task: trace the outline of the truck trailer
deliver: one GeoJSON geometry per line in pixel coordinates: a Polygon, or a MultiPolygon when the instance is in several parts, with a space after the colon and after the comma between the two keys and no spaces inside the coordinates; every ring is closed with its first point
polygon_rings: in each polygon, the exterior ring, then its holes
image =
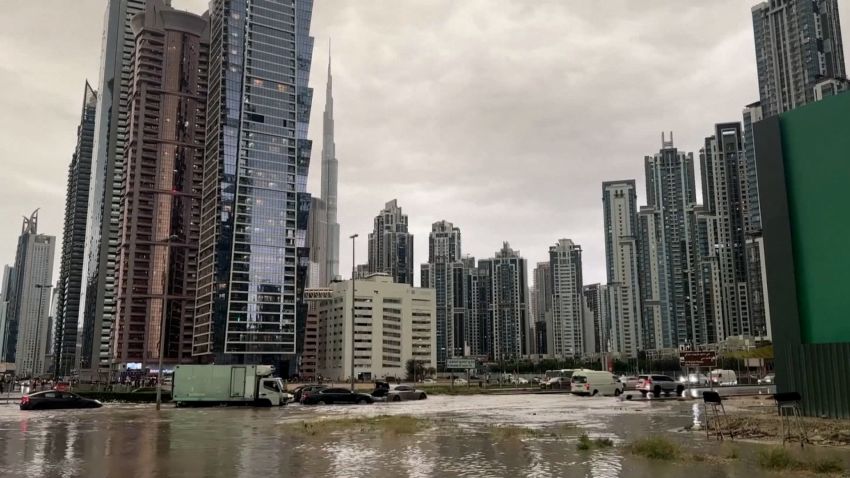
{"type": "Polygon", "coordinates": [[[285,388],[280,378],[272,376],[273,368],[267,365],[177,365],[174,370],[172,400],[178,407],[189,406],[237,405],[252,406],[280,406],[285,404],[284,393],[285,388]]]}

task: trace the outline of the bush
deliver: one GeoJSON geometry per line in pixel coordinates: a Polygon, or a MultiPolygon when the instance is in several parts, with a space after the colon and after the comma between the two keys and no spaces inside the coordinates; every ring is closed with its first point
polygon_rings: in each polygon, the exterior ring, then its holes
{"type": "Polygon", "coordinates": [[[579,437],[577,445],[577,449],[584,451],[589,450],[594,446],[587,434],[583,434],[579,437]]]}
{"type": "Polygon", "coordinates": [[[778,471],[795,469],[799,466],[799,462],[784,448],[777,447],[766,450],[760,450],[758,457],[758,463],[763,469],[778,471]]]}
{"type": "Polygon", "coordinates": [[[808,464],[807,468],[816,473],[821,473],[825,474],[830,473],[839,473],[845,471],[841,461],[836,458],[825,458],[823,459],[817,459],[808,464]]]}
{"type": "Polygon", "coordinates": [[[633,454],[656,460],[671,460],[677,458],[680,453],[680,449],[676,444],[665,438],[661,437],[651,437],[637,440],[631,445],[630,449],[633,454]]]}

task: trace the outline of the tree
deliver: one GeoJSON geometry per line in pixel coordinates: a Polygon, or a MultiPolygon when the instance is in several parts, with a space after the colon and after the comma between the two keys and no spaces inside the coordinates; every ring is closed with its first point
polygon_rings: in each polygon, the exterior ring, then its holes
{"type": "Polygon", "coordinates": [[[427,362],[419,360],[409,359],[406,364],[407,379],[413,381],[420,377],[424,376],[426,372],[426,366],[427,362]]]}

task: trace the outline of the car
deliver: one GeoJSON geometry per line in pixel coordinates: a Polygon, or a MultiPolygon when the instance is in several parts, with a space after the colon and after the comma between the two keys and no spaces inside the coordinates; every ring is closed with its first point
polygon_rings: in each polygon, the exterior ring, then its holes
{"type": "Polygon", "coordinates": [[[422,400],[427,398],[427,395],[424,391],[415,389],[413,386],[407,385],[399,385],[388,391],[386,395],[388,401],[417,400],[422,400]]]}
{"type": "Polygon", "coordinates": [[[316,393],[312,393],[305,397],[302,394],[302,404],[307,405],[324,404],[339,404],[343,403],[370,404],[374,403],[374,399],[368,394],[353,392],[348,389],[342,388],[326,388],[316,393]]]}
{"type": "Polygon", "coordinates": [[[670,377],[665,375],[639,375],[639,380],[636,388],[644,397],[651,392],[655,397],[659,397],[663,392],[667,397],[674,393],[677,396],[681,396],[685,387],[670,377]]]}
{"type": "Polygon", "coordinates": [[[571,377],[571,392],[576,395],[592,396],[601,395],[609,395],[618,396],[622,394],[624,386],[617,377],[606,371],[584,370],[576,370],[571,377]]]}
{"type": "Polygon", "coordinates": [[[298,403],[302,403],[305,398],[312,394],[318,393],[320,391],[328,388],[328,386],[316,384],[311,384],[305,385],[296,388],[293,394],[293,401],[298,403]]]}
{"type": "Polygon", "coordinates": [[[427,384],[435,384],[437,383],[436,380],[429,378],[422,380],[422,383],[427,384]]]}
{"type": "Polygon", "coordinates": [[[685,375],[681,375],[678,382],[693,385],[708,385],[709,381],[708,377],[703,374],[691,373],[686,376],[685,375]]]}
{"type": "Polygon", "coordinates": [[[529,384],[529,380],[522,377],[516,377],[510,381],[513,382],[511,383],[518,385],[525,385],[529,384]]]}
{"type": "Polygon", "coordinates": [[[735,371],[727,369],[715,369],[710,372],[709,377],[712,384],[719,386],[727,386],[738,385],[737,376],[735,371]]]}
{"type": "Polygon", "coordinates": [[[771,385],[775,383],[775,373],[765,375],[763,378],[758,379],[758,384],[763,385],[771,385]]]}
{"type": "Polygon", "coordinates": [[[468,383],[468,381],[466,379],[462,378],[457,378],[453,380],[453,384],[456,385],[467,385],[468,383]]]}
{"type": "Polygon", "coordinates": [[[628,376],[624,375],[620,376],[620,380],[623,384],[625,390],[636,390],[639,380],[638,376],[628,376]]]}
{"type": "Polygon", "coordinates": [[[545,382],[541,383],[541,388],[550,389],[571,389],[571,377],[554,377],[545,382]]]}
{"type": "Polygon", "coordinates": [[[20,410],[57,409],[96,408],[103,407],[100,401],[82,397],[74,393],[51,390],[24,395],[21,397],[20,406],[20,410]]]}

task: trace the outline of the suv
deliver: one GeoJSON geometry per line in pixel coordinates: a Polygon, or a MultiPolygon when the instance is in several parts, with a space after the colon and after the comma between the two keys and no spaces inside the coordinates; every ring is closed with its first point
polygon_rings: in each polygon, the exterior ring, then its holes
{"type": "Polygon", "coordinates": [[[676,396],[681,396],[685,386],[677,382],[671,377],[664,375],[639,375],[636,389],[645,397],[651,391],[655,397],[659,397],[663,393],[667,396],[674,392],[676,396]]]}

